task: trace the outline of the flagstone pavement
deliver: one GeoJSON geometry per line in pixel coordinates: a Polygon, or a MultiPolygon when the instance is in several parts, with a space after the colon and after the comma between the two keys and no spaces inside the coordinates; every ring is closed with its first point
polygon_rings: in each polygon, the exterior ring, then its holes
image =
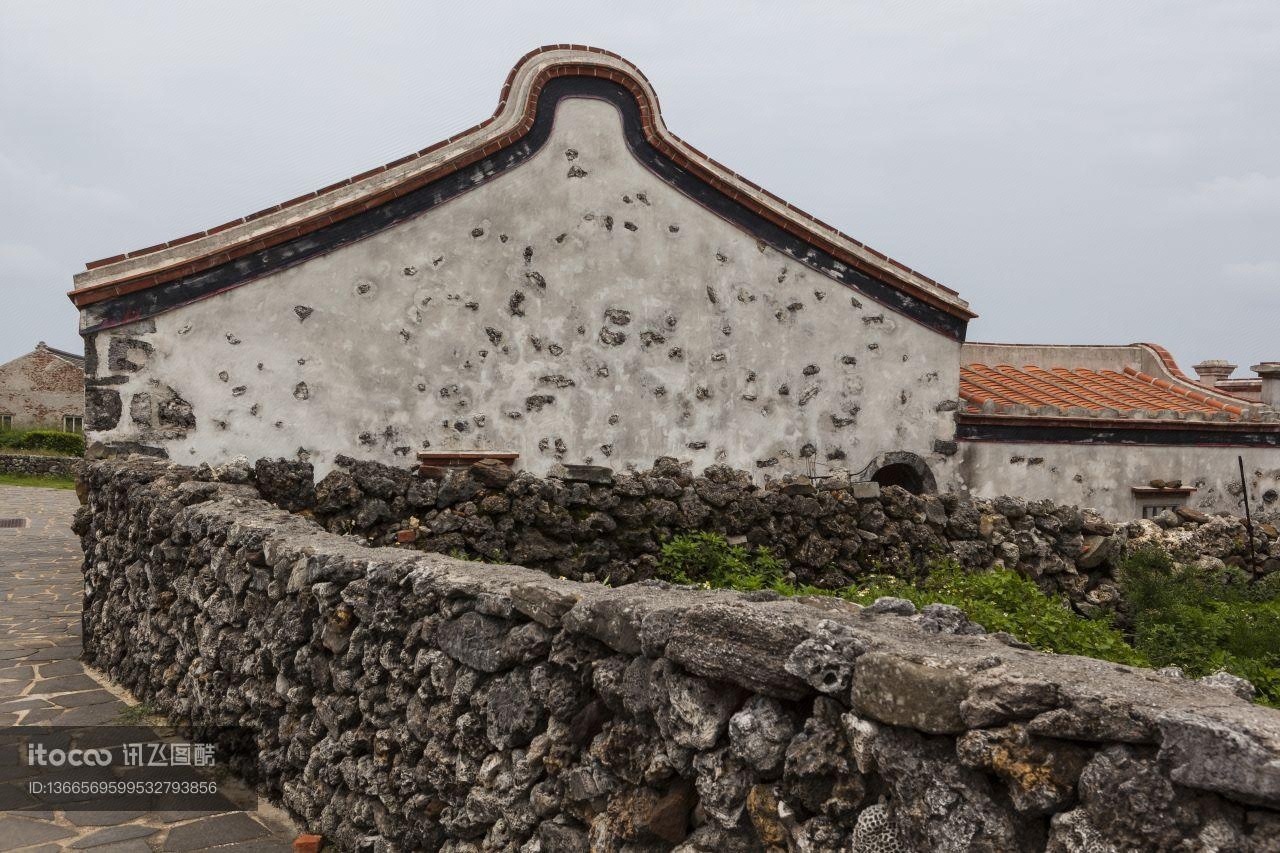
{"type": "MultiPolygon", "coordinates": [[[[69,525],[79,501],[72,490],[0,486],[0,519],[26,518],[26,527],[0,527],[0,726],[43,725],[91,726],[116,723],[130,704],[105,688],[81,665],[81,548],[69,525]]],[[[263,804],[257,811],[214,814],[206,812],[0,811],[0,852],[49,853],[65,850],[84,850],[90,853],[151,853],[161,851],[224,851],[228,853],[272,853],[291,850],[297,831],[279,811],[263,804]]]]}

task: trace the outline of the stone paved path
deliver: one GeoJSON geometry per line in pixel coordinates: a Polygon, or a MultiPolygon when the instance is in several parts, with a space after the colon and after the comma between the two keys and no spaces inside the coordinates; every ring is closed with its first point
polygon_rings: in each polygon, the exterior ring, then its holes
{"type": "MultiPolygon", "coordinates": [[[[78,502],[73,491],[0,486],[0,519],[19,517],[29,519],[26,528],[0,528],[0,726],[31,724],[66,725],[112,724],[129,705],[101,686],[79,663],[81,586],[79,542],[68,527],[78,502]]],[[[258,811],[217,814],[182,812],[0,812],[0,852],[49,853],[65,850],[85,850],[91,853],[151,853],[155,851],[225,851],[229,853],[272,853],[291,850],[297,831],[277,811],[266,806],[258,811]]]]}

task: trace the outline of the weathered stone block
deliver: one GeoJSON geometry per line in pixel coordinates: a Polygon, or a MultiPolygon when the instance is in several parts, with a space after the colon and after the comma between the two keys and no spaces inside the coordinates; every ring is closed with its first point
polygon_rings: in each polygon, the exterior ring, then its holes
{"type": "Polygon", "coordinates": [[[145,341],[129,338],[113,337],[108,346],[108,369],[113,373],[130,373],[138,371],[145,367],[149,357],[154,351],[153,345],[145,341]]]}
{"type": "Polygon", "coordinates": [[[1170,712],[1159,717],[1160,743],[1160,759],[1169,769],[1170,777],[1180,784],[1219,792],[1238,800],[1280,808],[1280,762],[1277,758],[1280,742],[1274,733],[1266,734],[1233,728],[1207,717],[1189,712],[1170,712]]]}
{"type": "Polygon", "coordinates": [[[872,481],[854,481],[849,484],[848,488],[853,497],[857,500],[862,501],[869,501],[878,499],[880,495],[880,484],[872,481]]]}
{"type": "Polygon", "coordinates": [[[892,725],[906,726],[934,734],[956,733],[967,729],[961,711],[961,704],[967,697],[971,683],[969,675],[947,667],[917,663],[888,653],[870,651],[859,658],[854,673],[851,702],[855,710],[864,715],[892,725]]]}
{"type": "Polygon", "coordinates": [[[695,674],[741,684],[755,692],[787,698],[798,698],[807,691],[803,682],[786,670],[786,663],[793,649],[809,637],[806,628],[789,613],[725,605],[704,605],[687,610],[677,620],[663,654],[695,674]]]}
{"type": "Polygon", "coordinates": [[[122,403],[120,393],[110,388],[94,387],[86,387],[85,392],[85,407],[84,424],[87,431],[101,432],[113,429],[118,425],[122,411],[122,403]]]}

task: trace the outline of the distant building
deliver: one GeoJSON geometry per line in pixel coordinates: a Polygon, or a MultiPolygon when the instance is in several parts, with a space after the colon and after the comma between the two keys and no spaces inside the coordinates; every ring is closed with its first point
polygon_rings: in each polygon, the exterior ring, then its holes
{"type": "Polygon", "coordinates": [[[83,429],[85,371],[85,359],[81,356],[50,347],[40,341],[33,351],[0,365],[0,429],[45,429],[79,432],[83,429]]]}
{"type": "Polygon", "coordinates": [[[1236,366],[1218,360],[1195,365],[1199,382],[1184,374],[1165,348],[1142,343],[1123,346],[1080,346],[966,343],[963,347],[960,383],[961,408],[957,415],[961,484],[979,495],[1011,494],[1094,507],[1114,517],[1152,517],[1163,510],[1185,505],[1212,511],[1243,509],[1239,459],[1243,459],[1251,498],[1269,511],[1280,506],[1280,365],[1255,364],[1256,378],[1226,380],[1236,366]]]}

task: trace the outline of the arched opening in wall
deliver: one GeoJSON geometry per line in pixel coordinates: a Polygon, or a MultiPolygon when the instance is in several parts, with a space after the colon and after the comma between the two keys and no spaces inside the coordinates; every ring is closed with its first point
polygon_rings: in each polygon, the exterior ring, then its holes
{"type": "Polygon", "coordinates": [[[923,494],[925,490],[923,479],[913,468],[903,463],[897,463],[883,466],[870,478],[882,487],[898,486],[915,495],[923,494]]]}
{"type": "Polygon", "coordinates": [[[882,487],[898,486],[916,495],[937,492],[937,483],[933,472],[919,455],[906,451],[894,451],[881,454],[872,460],[862,473],[863,477],[877,483],[882,487]]]}

